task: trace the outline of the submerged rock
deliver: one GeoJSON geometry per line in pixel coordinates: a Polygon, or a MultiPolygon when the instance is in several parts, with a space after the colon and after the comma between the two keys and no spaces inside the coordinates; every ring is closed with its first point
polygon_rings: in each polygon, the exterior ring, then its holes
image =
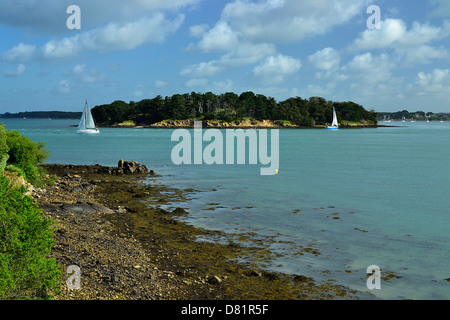
{"type": "MultiPolygon", "coordinates": [[[[141,165],[139,162],[135,161],[124,161],[122,158],[118,163],[118,167],[100,167],[97,171],[97,173],[104,174],[114,175],[131,174],[148,174],[149,172],[148,168],[144,165],[141,165]]],[[[152,172],[154,174],[153,169],[152,172]]]]}
{"type": "Polygon", "coordinates": [[[182,208],[179,207],[175,209],[172,212],[172,214],[181,215],[187,214],[189,213],[182,208]]]}

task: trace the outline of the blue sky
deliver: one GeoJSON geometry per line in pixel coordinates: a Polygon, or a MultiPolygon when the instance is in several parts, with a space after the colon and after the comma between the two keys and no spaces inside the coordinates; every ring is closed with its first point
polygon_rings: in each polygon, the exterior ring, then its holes
{"type": "Polygon", "coordinates": [[[419,110],[450,113],[450,0],[409,1],[405,0],[317,0],[313,1],[291,0],[89,0],[1,0],[0,7],[0,113],[9,112],[48,110],[81,111],[86,97],[91,106],[110,103],[115,100],[136,101],[157,96],[170,96],[176,93],[205,92],[223,93],[251,91],[273,97],[279,101],[296,96],[306,98],[317,96],[336,101],[354,101],[377,111],[419,110]],[[66,12],[69,5],[77,5],[81,11],[81,29],[68,29],[66,22],[71,15],[66,12]],[[381,10],[381,29],[369,29],[367,7],[377,5],[381,10]]]}

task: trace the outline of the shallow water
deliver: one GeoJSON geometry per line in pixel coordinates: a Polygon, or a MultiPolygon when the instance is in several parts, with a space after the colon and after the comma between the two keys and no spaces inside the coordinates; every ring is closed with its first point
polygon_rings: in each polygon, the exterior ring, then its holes
{"type": "Polygon", "coordinates": [[[177,143],[171,141],[172,129],[102,129],[99,136],[76,135],[76,129],[68,126],[79,121],[55,120],[27,120],[5,119],[6,129],[17,129],[34,140],[44,140],[50,153],[47,163],[116,165],[119,159],[139,161],[164,176],[159,182],[201,191],[187,204],[190,214],[185,220],[196,226],[236,234],[251,232],[253,241],[274,250],[277,254],[261,264],[269,269],[314,277],[318,282],[333,279],[335,283],[366,292],[366,268],[371,265],[378,265],[382,270],[381,289],[369,291],[381,299],[450,299],[450,270],[449,211],[450,171],[447,163],[450,153],[447,143],[450,139],[450,123],[392,123],[401,127],[390,128],[342,130],[335,132],[324,130],[280,130],[280,160],[279,175],[260,176],[261,165],[174,165],[171,160],[171,150],[177,143]]]}

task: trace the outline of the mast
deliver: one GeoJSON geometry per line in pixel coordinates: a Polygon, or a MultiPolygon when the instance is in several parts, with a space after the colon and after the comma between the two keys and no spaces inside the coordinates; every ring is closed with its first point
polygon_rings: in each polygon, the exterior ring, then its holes
{"type": "Polygon", "coordinates": [[[84,121],[84,127],[86,130],[87,126],[87,110],[88,112],[87,107],[87,100],[86,98],[85,106],[84,121]]]}

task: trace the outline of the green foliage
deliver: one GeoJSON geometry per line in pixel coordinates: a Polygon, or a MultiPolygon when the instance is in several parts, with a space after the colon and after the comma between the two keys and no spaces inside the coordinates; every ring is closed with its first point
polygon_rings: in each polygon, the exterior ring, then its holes
{"type": "Polygon", "coordinates": [[[171,97],[164,97],[158,96],[153,99],[146,99],[136,103],[132,101],[128,104],[122,101],[116,101],[111,104],[98,106],[91,110],[97,123],[104,125],[113,125],[132,119],[137,125],[146,125],[170,119],[175,120],[197,119],[233,122],[239,122],[246,118],[253,120],[287,120],[296,125],[309,127],[315,125],[322,125],[332,122],[332,108],[336,107],[339,119],[357,123],[377,123],[377,114],[373,111],[368,111],[358,104],[351,102],[332,102],[320,97],[313,97],[307,100],[299,97],[291,98],[277,103],[274,98],[251,92],[244,92],[239,96],[231,92],[219,95],[208,92],[204,94],[193,92],[189,94],[176,94],[171,97]]]}
{"type": "Polygon", "coordinates": [[[48,258],[53,244],[52,221],[44,217],[43,213],[33,201],[31,197],[24,195],[25,188],[14,188],[5,176],[0,176],[0,299],[22,299],[51,298],[51,294],[59,292],[60,274],[59,268],[55,260],[48,258]]]}
{"type": "Polygon", "coordinates": [[[3,174],[4,171],[7,165],[7,160],[9,159],[9,155],[6,153],[2,155],[0,155],[0,175],[3,174]]]}
{"type": "Polygon", "coordinates": [[[5,169],[7,162],[9,158],[8,152],[9,150],[6,140],[6,136],[5,132],[4,127],[1,123],[0,126],[0,175],[2,174],[5,169]]]}
{"type": "Polygon", "coordinates": [[[0,124],[0,156],[4,155],[4,154],[8,153],[9,149],[6,140],[6,136],[3,124],[0,124]]]}
{"type": "Polygon", "coordinates": [[[38,183],[43,173],[42,169],[38,169],[37,165],[42,163],[47,159],[48,155],[47,151],[44,149],[45,143],[41,142],[35,143],[27,137],[20,134],[17,130],[12,131],[5,131],[6,141],[9,151],[8,150],[9,158],[8,163],[17,166],[23,171],[26,180],[33,184],[38,183]]]}

